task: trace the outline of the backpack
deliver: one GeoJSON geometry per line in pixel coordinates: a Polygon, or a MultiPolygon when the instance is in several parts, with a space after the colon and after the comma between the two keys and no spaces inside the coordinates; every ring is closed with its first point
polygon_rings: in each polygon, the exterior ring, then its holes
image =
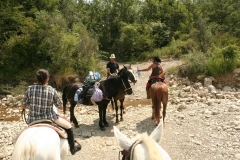
{"type": "Polygon", "coordinates": [[[98,88],[98,85],[95,85],[94,88],[94,92],[91,98],[92,101],[97,102],[101,101],[103,99],[103,95],[102,91],[98,88]]]}

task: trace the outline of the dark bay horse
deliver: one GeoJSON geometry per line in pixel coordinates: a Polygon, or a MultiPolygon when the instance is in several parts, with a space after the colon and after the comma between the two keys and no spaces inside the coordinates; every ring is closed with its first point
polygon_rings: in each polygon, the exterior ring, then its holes
{"type": "MultiPolygon", "coordinates": [[[[105,129],[105,127],[109,126],[107,121],[106,120],[106,111],[108,104],[111,100],[113,97],[116,107],[116,122],[118,122],[118,113],[117,100],[120,98],[125,97],[125,94],[129,94],[128,95],[132,94],[132,89],[130,84],[129,81],[131,79],[132,73],[128,71],[129,70],[125,67],[118,72],[118,76],[113,78],[110,78],[100,82],[99,88],[103,91],[104,97],[102,101],[95,103],[98,105],[99,113],[99,126],[102,131],[106,130],[105,129]]],[[[122,105],[121,112],[121,118],[122,120],[122,115],[123,107],[122,105]]]]}
{"type": "MultiPolygon", "coordinates": [[[[121,93],[117,94],[117,95],[113,97],[113,101],[112,99],[111,102],[113,110],[115,109],[116,113],[116,123],[120,122],[119,121],[118,116],[118,106],[117,102],[119,99],[120,105],[120,118],[121,122],[123,119],[124,108],[123,103],[125,99],[125,94],[121,93]]],[[[133,83],[134,85],[137,81],[137,80],[133,73],[132,68],[131,70],[131,65],[129,66],[123,66],[127,68],[127,74],[129,81],[133,83]]]]}
{"type": "MultiPolygon", "coordinates": [[[[114,98],[116,102],[123,97],[125,98],[125,94],[132,94],[132,89],[129,83],[129,80],[132,81],[136,82],[134,76],[131,71],[129,71],[125,66],[124,68],[120,70],[117,77],[112,78],[102,81],[100,81],[99,86],[99,88],[103,91],[104,97],[105,98],[101,101],[95,103],[98,105],[99,113],[99,119],[100,117],[99,125],[101,129],[101,130],[105,130],[104,126],[108,126],[107,122],[106,121],[106,109],[108,104],[112,98],[114,98]]],[[[68,100],[71,104],[70,109],[70,121],[72,121],[75,127],[79,127],[79,126],[74,114],[74,107],[76,106],[77,102],[74,101],[74,95],[78,88],[82,87],[83,83],[77,83],[73,84],[70,84],[64,87],[62,96],[63,104],[63,110],[65,114],[66,108],[66,104],[68,100]]],[[[84,100],[83,104],[86,105],[92,105],[90,98],[92,97],[89,97],[85,99],[84,100]]],[[[116,110],[116,122],[118,122],[118,109],[117,104],[115,108],[116,110]]],[[[122,118],[122,114],[123,106],[122,104],[121,115],[121,120],[122,118]]]]}
{"type": "MultiPolygon", "coordinates": [[[[65,115],[66,111],[66,105],[68,100],[70,103],[70,121],[73,122],[74,126],[78,128],[79,126],[76,118],[75,117],[74,113],[74,109],[77,103],[78,102],[74,101],[74,96],[76,92],[79,88],[83,86],[83,83],[82,83],[78,82],[80,83],[69,84],[64,87],[62,95],[63,105],[63,111],[65,115]]],[[[94,105],[91,102],[91,97],[89,96],[87,96],[84,100],[82,104],[87,105],[94,105]]]]}
{"type": "Polygon", "coordinates": [[[149,89],[149,96],[151,97],[152,101],[152,119],[156,119],[155,120],[157,124],[160,122],[160,118],[161,104],[163,105],[162,116],[163,114],[163,123],[166,115],[166,111],[168,99],[168,88],[167,84],[166,84],[162,82],[155,82],[157,83],[152,84],[149,89]]]}

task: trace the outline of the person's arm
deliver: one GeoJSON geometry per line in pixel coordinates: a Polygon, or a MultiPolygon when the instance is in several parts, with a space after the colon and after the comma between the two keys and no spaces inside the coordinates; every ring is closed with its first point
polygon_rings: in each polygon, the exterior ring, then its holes
{"type": "Polygon", "coordinates": [[[161,65],[159,65],[160,71],[161,72],[160,75],[162,77],[164,77],[164,73],[165,74],[161,65]]]}
{"type": "Polygon", "coordinates": [[[117,64],[117,70],[120,71],[120,69],[118,63],[117,64]]]}
{"type": "Polygon", "coordinates": [[[110,68],[107,68],[107,74],[108,72],[109,76],[113,76],[112,75],[110,71],[110,68]]]}
{"type": "Polygon", "coordinates": [[[53,103],[58,109],[62,110],[63,108],[63,104],[59,96],[58,95],[56,90],[54,88],[53,102],[53,103]]]}
{"type": "Polygon", "coordinates": [[[30,105],[29,96],[30,88],[32,87],[28,87],[27,91],[26,92],[22,101],[22,103],[21,107],[24,109],[26,109],[28,105],[29,106],[30,105]]]}
{"type": "Polygon", "coordinates": [[[152,67],[153,64],[151,64],[148,68],[144,69],[137,70],[140,71],[148,71],[153,68],[152,67]]]}

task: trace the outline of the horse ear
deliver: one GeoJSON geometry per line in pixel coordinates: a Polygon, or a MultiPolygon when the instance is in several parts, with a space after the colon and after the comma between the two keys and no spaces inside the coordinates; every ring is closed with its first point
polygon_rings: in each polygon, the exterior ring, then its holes
{"type": "Polygon", "coordinates": [[[163,130],[163,120],[161,119],[159,124],[158,125],[151,134],[150,137],[156,141],[156,142],[160,142],[162,136],[163,130]]]}
{"type": "Polygon", "coordinates": [[[120,147],[125,150],[129,150],[130,146],[132,145],[133,141],[127,137],[127,136],[122,133],[114,126],[113,125],[114,131],[114,135],[117,140],[120,147]]]}

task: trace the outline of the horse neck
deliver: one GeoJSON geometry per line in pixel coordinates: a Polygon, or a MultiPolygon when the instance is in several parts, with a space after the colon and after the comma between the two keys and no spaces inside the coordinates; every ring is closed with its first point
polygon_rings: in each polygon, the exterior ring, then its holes
{"type": "MultiPolygon", "coordinates": [[[[146,149],[149,155],[149,159],[152,160],[163,160],[163,156],[160,151],[158,146],[155,145],[157,145],[156,142],[145,133],[146,134],[142,134],[141,136],[142,142],[144,145],[141,146],[145,148],[143,149],[146,149]]],[[[138,154],[137,152],[136,154],[138,154]]]]}

